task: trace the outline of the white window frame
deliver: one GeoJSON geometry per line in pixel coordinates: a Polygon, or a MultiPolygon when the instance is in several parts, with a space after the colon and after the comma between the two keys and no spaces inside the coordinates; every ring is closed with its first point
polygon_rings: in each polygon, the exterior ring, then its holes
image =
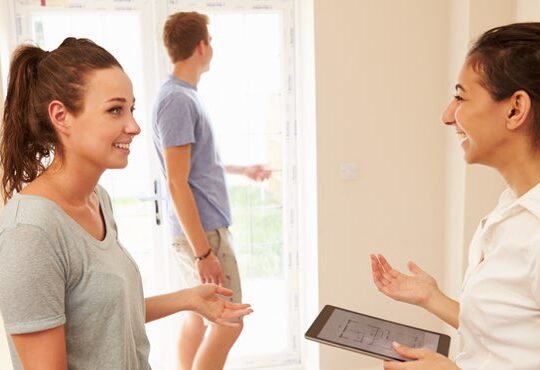
{"type": "MultiPolygon", "coordinates": [[[[157,24],[163,24],[168,14],[180,11],[195,11],[205,14],[245,12],[251,13],[280,12],[283,18],[284,37],[283,60],[285,95],[286,105],[284,115],[286,121],[283,133],[283,155],[287,162],[287,166],[283,168],[283,176],[284,182],[283,205],[284,249],[285,263],[290,287],[289,296],[289,341],[291,347],[289,352],[247,359],[243,361],[228,361],[229,367],[233,369],[264,368],[299,368],[302,364],[302,356],[301,345],[303,328],[301,324],[300,280],[299,228],[298,207],[299,203],[298,194],[298,138],[296,104],[297,95],[296,86],[297,79],[295,75],[296,63],[296,40],[297,36],[295,26],[296,0],[227,0],[215,1],[193,0],[171,0],[156,7],[157,24]]],[[[162,76],[166,75],[170,68],[167,54],[162,47],[158,59],[163,62],[158,64],[162,76]]],[[[161,31],[157,35],[161,41],[161,31]]]]}
{"type": "MultiPolygon", "coordinates": [[[[284,169],[284,179],[287,190],[284,194],[284,206],[288,207],[284,214],[285,244],[288,245],[287,255],[289,272],[293,277],[290,303],[292,316],[290,321],[295,324],[290,333],[293,346],[291,354],[280,358],[274,356],[259,363],[251,363],[252,367],[263,368],[298,369],[302,368],[305,353],[302,334],[313,313],[317,308],[317,290],[313,280],[316,276],[317,268],[310,267],[308,275],[300,268],[309,264],[316,263],[316,204],[307,205],[316,201],[316,175],[314,157],[310,158],[305,157],[315,153],[315,128],[298,127],[297,118],[302,116],[304,123],[314,124],[314,87],[308,80],[314,77],[313,61],[307,58],[311,69],[307,73],[298,69],[300,76],[295,74],[300,58],[296,43],[299,38],[299,31],[296,25],[301,2],[304,13],[307,4],[308,12],[312,11],[312,0],[229,0],[225,1],[173,0],[152,1],[148,0],[134,0],[126,2],[117,2],[115,5],[118,10],[140,9],[154,16],[148,18],[148,22],[142,22],[143,43],[148,50],[147,58],[154,58],[147,65],[155,67],[147,71],[145,81],[149,95],[157,90],[160,78],[168,73],[170,67],[161,41],[162,27],[164,20],[171,9],[194,10],[202,12],[219,9],[225,11],[232,11],[236,10],[260,12],[277,9],[283,12],[284,22],[287,26],[285,50],[287,81],[287,95],[288,107],[285,114],[287,122],[284,137],[286,145],[284,155],[291,164],[284,169]],[[302,104],[313,104],[310,108],[295,109],[297,100],[302,104]],[[299,140],[298,136],[299,130],[303,134],[308,132],[308,140],[299,140]],[[305,300],[305,294],[300,295],[300,291],[305,292],[309,287],[309,299],[305,300]],[[310,187],[309,191],[305,192],[304,187],[310,187]],[[301,167],[308,164],[308,169],[301,167]],[[301,186],[302,192],[297,191],[301,186]]],[[[10,50],[18,43],[15,33],[8,31],[14,27],[25,29],[20,19],[15,18],[14,0],[7,0],[8,15],[4,17],[12,24],[5,23],[5,32],[0,33],[0,61],[2,65],[2,79],[5,85],[10,50]]],[[[83,4],[88,9],[103,9],[105,1],[94,2],[79,0],[75,0],[70,2],[83,4]]],[[[308,38],[313,36],[312,30],[308,30],[308,38]]],[[[312,55],[314,51],[308,47],[308,54],[312,55]]],[[[28,35],[32,30],[26,29],[28,35]]],[[[247,364],[241,364],[243,369],[247,364]]]]}

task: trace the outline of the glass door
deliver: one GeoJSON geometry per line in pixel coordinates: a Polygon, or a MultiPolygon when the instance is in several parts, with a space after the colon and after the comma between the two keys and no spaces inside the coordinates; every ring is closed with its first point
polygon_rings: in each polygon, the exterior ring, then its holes
{"type": "Polygon", "coordinates": [[[170,0],[168,4],[167,15],[179,11],[197,11],[208,15],[210,19],[209,27],[214,54],[209,71],[202,75],[198,89],[212,120],[216,138],[224,163],[234,165],[269,164],[273,171],[271,179],[262,183],[254,183],[241,176],[229,175],[227,179],[232,209],[233,222],[231,228],[241,276],[244,301],[251,303],[256,312],[245,320],[244,330],[232,350],[228,362],[229,369],[238,369],[300,364],[299,332],[298,275],[297,179],[296,175],[297,151],[295,121],[294,56],[294,1],[251,0],[215,1],[170,0]]]}
{"type": "MultiPolygon", "coordinates": [[[[255,184],[238,177],[228,177],[234,221],[232,228],[243,281],[244,300],[254,305],[255,313],[246,320],[245,330],[230,355],[227,369],[246,369],[300,364],[300,333],[299,323],[297,189],[294,54],[294,0],[181,1],[117,0],[13,0],[18,43],[32,40],[47,50],[55,49],[66,36],[87,37],[109,50],[119,61],[132,80],[137,101],[135,117],[143,130],[132,145],[127,169],[107,171],[100,182],[111,194],[121,242],[135,258],[141,271],[146,296],[165,292],[179,287],[170,261],[168,232],[160,221],[160,185],[154,180],[159,178],[151,138],[150,120],[151,108],[160,84],[169,72],[170,65],[161,45],[162,26],[167,15],[180,10],[195,10],[208,14],[211,19],[210,30],[213,36],[214,58],[210,71],[203,76],[199,89],[214,121],[217,140],[224,160],[229,164],[268,163],[274,171],[272,179],[262,184],[255,184]]],[[[175,368],[175,348],[178,330],[178,315],[146,326],[152,346],[150,360],[153,368],[171,370],[175,368]]]]}
{"type": "MultiPolygon", "coordinates": [[[[153,97],[152,91],[156,91],[154,70],[152,25],[143,15],[152,13],[152,3],[148,1],[132,1],[128,3],[113,1],[59,1],[54,2],[17,0],[15,6],[18,44],[31,40],[47,51],[54,49],[68,36],[88,38],[105,48],[115,56],[131,79],[136,99],[135,117],[142,130],[132,143],[128,166],[124,169],[106,171],[100,181],[111,196],[121,244],[128,249],[136,261],[141,273],[146,296],[169,290],[169,276],[166,232],[160,221],[159,189],[156,179],[157,170],[154,166],[149,119],[153,97]]],[[[151,361],[154,368],[166,369],[165,362],[176,338],[162,325],[150,324],[147,329],[152,345],[151,361]]]]}

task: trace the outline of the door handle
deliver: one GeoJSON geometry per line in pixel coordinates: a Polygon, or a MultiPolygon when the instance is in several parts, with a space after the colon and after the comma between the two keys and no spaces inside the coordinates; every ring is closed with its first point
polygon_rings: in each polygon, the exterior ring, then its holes
{"type": "Polygon", "coordinates": [[[160,201],[159,192],[159,185],[157,180],[154,180],[154,193],[155,197],[154,198],[155,218],[156,225],[161,225],[161,215],[159,205],[159,199],[160,201]]]}

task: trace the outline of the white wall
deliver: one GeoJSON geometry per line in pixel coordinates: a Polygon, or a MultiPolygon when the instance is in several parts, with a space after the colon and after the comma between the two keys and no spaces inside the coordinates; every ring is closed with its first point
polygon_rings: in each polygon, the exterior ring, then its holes
{"type": "MultiPolygon", "coordinates": [[[[533,0],[518,2],[511,0],[337,0],[314,0],[315,33],[318,201],[319,291],[320,306],[329,303],[435,330],[445,330],[453,334],[453,355],[459,350],[460,344],[454,330],[442,324],[420,309],[391,301],[376,291],[371,281],[368,254],[382,251],[397,268],[404,269],[407,261],[413,259],[436,277],[443,289],[458,298],[468,243],[479,220],[493,207],[504,184],[492,170],[477,166],[465,166],[455,133],[439,123],[440,113],[453,94],[457,76],[470,41],[488,28],[514,21],[517,10],[525,14],[534,5],[533,0]],[[359,177],[354,181],[344,181],[338,176],[341,163],[356,163],[359,177]]],[[[320,346],[320,370],[381,369],[380,361],[342,350],[320,346]]]]}
{"type": "MultiPolygon", "coordinates": [[[[313,283],[318,275],[318,257],[317,242],[318,238],[317,221],[317,187],[316,183],[317,159],[317,150],[315,146],[316,138],[316,128],[315,93],[316,87],[314,57],[314,5],[312,0],[298,0],[296,9],[298,16],[296,55],[297,99],[298,124],[299,150],[299,178],[302,185],[310,184],[310,186],[302,186],[305,190],[299,193],[299,226],[301,230],[299,242],[301,247],[300,263],[304,266],[301,276],[300,290],[305,297],[300,300],[301,306],[301,329],[305,330],[318,313],[319,301],[317,284],[313,283]]],[[[301,345],[303,362],[305,369],[315,370],[319,368],[319,346],[303,341],[301,345]]]]}
{"type": "MultiPolygon", "coordinates": [[[[414,0],[405,1],[385,0],[338,0],[316,0],[315,5],[315,33],[317,100],[317,141],[319,204],[319,289],[320,305],[332,304],[435,330],[442,330],[439,322],[421,310],[391,301],[377,292],[372,284],[368,253],[379,252],[385,254],[396,267],[403,268],[408,260],[413,259],[442,281],[445,268],[444,252],[445,184],[446,129],[439,121],[440,112],[452,92],[447,89],[447,77],[450,1],[414,0]],[[339,178],[340,163],[353,163],[357,165],[358,177],[356,181],[344,181],[339,178]]],[[[320,359],[321,370],[346,370],[380,366],[380,361],[345,351],[323,346],[320,359]]]]}
{"type": "Polygon", "coordinates": [[[538,21],[540,18],[540,2],[536,0],[516,0],[516,19],[523,22],[532,21],[538,21]]]}

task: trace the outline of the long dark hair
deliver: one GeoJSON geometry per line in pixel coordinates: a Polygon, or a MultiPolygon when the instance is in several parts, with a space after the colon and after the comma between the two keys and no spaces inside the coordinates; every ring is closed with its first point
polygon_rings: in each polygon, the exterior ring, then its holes
{"type": "Polygon", "coordinates": [[[90,72],[111,67],[121,67],[118,61],[107,51],[90,40],[71,38],[65,39],[59,47],[50,53],[32,45],[21,45],[15,50],[10,64],[7,93],[4,108],[2,131],[0,143],[0,162],[2,169],[2,189],[4,202],[16,192],[20,191],[25,183],[31,182],[44,171],[52,155],[61,157],[63,148],[49,118],[48,109],[49,103],[54,100],[61,101],[69,112],[75,115],[82,111],[86,80],[90,72]]]}
{"type": "Polygon", "coordinates": [[[540,150],[540,22],[531,22],[527,23],[517,23],[491,29],[483,34],[473,45],[468,54],[468,63],[481,75],[481,83],[489,92],[494,101],[501,101],[510,97],[517,91],[521,90],[527,92],[531,99],[532,105],[533,121],[531,127],[531,136],[533,147],[540,150]]]}

